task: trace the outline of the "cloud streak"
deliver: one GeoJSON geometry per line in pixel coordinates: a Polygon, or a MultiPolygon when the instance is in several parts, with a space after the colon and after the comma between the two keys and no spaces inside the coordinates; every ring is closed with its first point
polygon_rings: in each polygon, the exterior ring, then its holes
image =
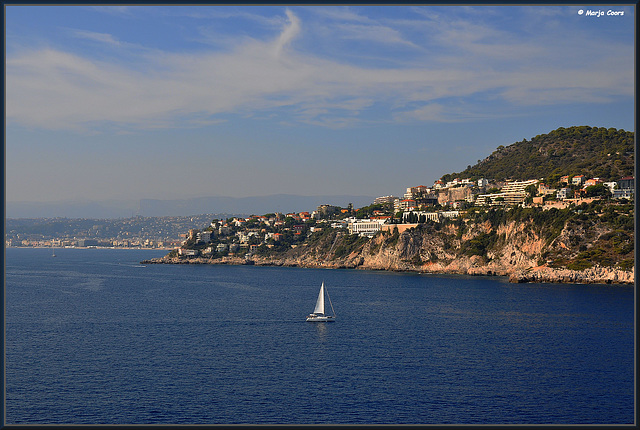
{"type": "MultiPolygon", "coordinates": [[[[581,52],[565,52],[570,48],[544,46],[531,41],[504,39],[505,33],[483,25],[458,20],[445,25],[426,17],[421,23],[429,25],[422,37],[408,40],[388,22],[371,22],[352,12],[343,16],[358,24],[338,24],[333,27],[336,39],[347,39],[385,45],[401,45],[416,51],[411,62],[389,60],[393,66],[367,66],[319,56],[296,47],[310,28],[294,11],[286,10],[287,21],[277,34],[266,40],[244,37],[243,42],[224,52],[202,52],[179,54],[150,50],[142,54],[136,68],[56,48],[40,49],[14,55],[6,60],[7,120],[11,124],[48,129],[92,130],[112,123],[124,130],[213,124],[222,120],[221,114],[257,115],[272,114],[279,118],[281,108],[286,107],[292,116],[279,119],[332,127],[345,127],[366,119],[360,113],[374,106],[385,106],[387,121],[422,121],[449,122],[477,118],[483,93],[489,93],[504,103],[503,114],[508,115],[509,107],[566,103],[607,103],[617,96],[633,96],[633,57],[627,58],[633,47],[609,48],[605,57],[586,66],[583,59],[569,68],[564,53],[576,60],[581,52]],[[436,43],[450,49],[434,49],[436,43]]],[[[78,30],[76,36],[127,50],[135,47],[110,34],[78,30]]]]}

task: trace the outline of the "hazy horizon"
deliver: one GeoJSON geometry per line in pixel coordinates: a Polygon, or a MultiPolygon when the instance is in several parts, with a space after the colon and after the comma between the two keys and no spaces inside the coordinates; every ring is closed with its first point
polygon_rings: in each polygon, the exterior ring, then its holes
{"type": "Polygon", "coordinates": [[[563,127],[587,125],[634,131],[634,6],[394,6],[274,6],[172,6],[8,5],[4,9],[6,57],[5,203],[87,202],[191,199],[205,196],[254,197],[282,194],[310,196],[337,195],[377,196],[400,195],[410,186],[429,185],[444,174],[460,171],[491,154],[497,148],[563,127]],[[596,17],[585,12],[598,9],[623,13],[596,17]]]}
{"type": "Polygon", "coordinates": [[[309,196],[281,194],[236,198],[228,196],[202,196],[193,198],[173,199],[103,200],[104,201],[77,200],[42,202],[6,202],[6,218],[96,218],[124,218],[138,216],[154,217],[171,216],[186,216],[202,214],[222,213],[240,215],[261,215],[274,212],[288,213],[293,212],[312,211],[322,204],[327,204],[345,207],[350,203],[356,208],[372,204],[376,196],[324,195],[309,196]]]}

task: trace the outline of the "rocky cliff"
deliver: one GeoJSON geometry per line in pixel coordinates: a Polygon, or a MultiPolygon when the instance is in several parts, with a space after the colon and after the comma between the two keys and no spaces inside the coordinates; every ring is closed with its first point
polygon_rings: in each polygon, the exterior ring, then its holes
{"type": "Polygon", "coordinates": [[[276,255],[253,255],[249,259],[228,257],[215,260],[203,258],[166,258],[147,262],[174,263],[252,264],[319,268],[353,268],[375,270],[408,271],[424,273],[508,276],[511,282],[550,282],[634,284],[633,253],[633,237],[621,230],[601,222],[576,218],[564,220],[561,226],[530,219],[501,219],[471,220],[443,223],[424,223],[400,233],[393,231],[381,232],[371,238],[360,237],[337,230],[328,230],[297,247],[276,255]]]}

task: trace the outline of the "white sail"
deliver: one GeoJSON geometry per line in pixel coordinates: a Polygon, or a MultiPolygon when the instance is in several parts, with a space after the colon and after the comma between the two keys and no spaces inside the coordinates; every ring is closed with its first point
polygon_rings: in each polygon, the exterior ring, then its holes
{"type": "Polygon", "coordinates": [[[324,283],[322,283],[321,287],[316,304],[315,308],[313,312],[315,314],[324,314],[324,283]]]}
{"type": "Polygon", "coordinates": [[[325,290],[324,281],[321,286],[314,311],[312,314],[308,315],[306,321],[317,322],[330,322],[335,321],[335,312],[328,293],[329,292],[325,290]],[[325,292],[326,294],[332,309],[333,315],[325,315],[325,292]]]}

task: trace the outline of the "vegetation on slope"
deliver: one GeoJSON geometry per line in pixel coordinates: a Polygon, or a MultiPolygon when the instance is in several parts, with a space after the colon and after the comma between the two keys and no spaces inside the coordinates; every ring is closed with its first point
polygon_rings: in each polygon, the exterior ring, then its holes
{"type": "MultiPolygon", "coordinates": [[[[479,257],[486,263],[503,254],[507,246],[519,248],[527,245],[528,237],[536,237],[543,241],[544,246],[540,252],[531,256],[533,264],[577,270],[598,266],[629,270],[634,266],[634,206],[630,204],[615,205],[604,201],[596,201],[570,208],[543,210],[539,208],[476,208],[470,211],[465,219],[447,220],[440,222],[427,221],[402,233],[383,231],[371,238],[339,233],[330,234],[328,229],[321,234],[326,240],[318,240],[320,233],[311,235],[304,250],[293,249],[285,255],[293,258],[308,255],[323,256],[322,261],[347,263],[348,261],[376,255],[398,255],[401,260],[419,266],[426,263],[440,262],[446,264],[463,257],[479,257]],[[519,225],[519,232],[506,236],[504,232],[508,225],[519,225]]],[[[267,252],[265,256],[276,254],[267,252]]]]}
{"type": "Polygon", "coordinates": [[[588,177],[598,177],[606,181],[615,181],[625,176],[634,175],[634,133],[613,128],[582,126],[559,128],[546,134],[536,136],[530,140],[525,139],[505,147],[500,145],[490,156],[459,173],[446,174],[442,179],[447,181],[457,177],[462,178],[489,178],[497,180],[524,180],[538,178],[558,178],[565,175],[584,175],[588,177]]]}

